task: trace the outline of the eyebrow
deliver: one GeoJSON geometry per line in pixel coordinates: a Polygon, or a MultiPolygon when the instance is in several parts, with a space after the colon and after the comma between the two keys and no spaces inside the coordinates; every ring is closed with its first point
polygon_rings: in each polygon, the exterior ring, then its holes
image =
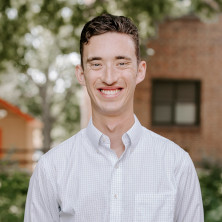
{"type": "Polygon", "coordinates": [[[130,57],[124,56],[117,56],[114,58],[119,59],[132,60],[130,57]]]}
{"type": "MultiPolygon", "coordinates": [[[[102,60],[102,58],[100,57],[89,57],[86,62],[89,63],[96,60],[102,60]]],[[[131,61],[132,59],[130,57],[124,56],[116,56],[115,59],[123,59],[131,61]]]]}
{"type": "Polygon", "coordinates": [[[102,58],[100,57],[91,57],[89,58],[88,58],[86,62],[88,63],[93,61],[96,60],[102,60],[102,58]]]}

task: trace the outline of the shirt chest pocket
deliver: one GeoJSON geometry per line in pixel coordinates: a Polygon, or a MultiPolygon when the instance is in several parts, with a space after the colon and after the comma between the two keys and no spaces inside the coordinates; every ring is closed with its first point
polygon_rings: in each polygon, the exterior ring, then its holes
{"type": "Polygon", "coordinates": [[[176,196],[174,192],[169,192],[165,193],[159,193],[141,194],[137,194],[135,197],[135,209],[134,222],[173,222],[174,220],[175,199],[176,196]]]}

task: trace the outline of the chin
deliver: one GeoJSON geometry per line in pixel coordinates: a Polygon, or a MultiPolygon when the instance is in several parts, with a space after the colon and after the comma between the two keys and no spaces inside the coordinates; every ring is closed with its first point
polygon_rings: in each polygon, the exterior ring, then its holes
{"type": "Polygon", "coordinates": [[[104,109],[100,109],[100,113],[107,116],[114,116],[121,115],[124,111],[124,109],[122,107],[118,108],[119,107],[114,107],[110,108],[106,107],[104,109]]]}
{"type": "Polygon", "coordinates": [[[102,114],[103,115],[111,116],[115,115],[122,115],[120,114],[125,113],[131,110],[131,106],[130,105],[123,102],[118,101],[117,103],[116,101],[114,102],[101,103],[99,104],[98,102],[96,106],[94,106],[94,110],[98,113],[102,114]]]}

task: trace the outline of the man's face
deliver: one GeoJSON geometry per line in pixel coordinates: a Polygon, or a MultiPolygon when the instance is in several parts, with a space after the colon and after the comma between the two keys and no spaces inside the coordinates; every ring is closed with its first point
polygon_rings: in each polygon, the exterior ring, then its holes
{"type": "Polygon", "coordinates": [[[106,116],[119,115],[126,112],[133,112],[133,98],[136,85],[144,79],[146,66],[145,62],[143,61],[137,64],[137,60],[134,43],[130,36],[123,34],[113,32],[109,32],[101,35],[93,36],[90,40],[88,44],[84,45],[83,54],[83,64],[84,70],[79,66],[77,67],[76,72],[77,77],[82,85],[86,85],[89,95],[91,99],[92,109],[94,113],[96,112],[106,116]]]}

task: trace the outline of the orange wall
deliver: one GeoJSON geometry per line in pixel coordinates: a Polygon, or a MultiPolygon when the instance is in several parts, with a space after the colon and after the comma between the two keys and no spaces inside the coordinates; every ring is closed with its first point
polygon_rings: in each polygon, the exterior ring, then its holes
{"type": "Polygon", "coordinates": [[[2,147],[5,148],[14,148],[12,147],[21,148],[26,148],[25,138],[26,130],[26,124],[27,124],[25,120],[10,112],[9,112],[7,116],[4,118],[0,120],[0,127],[2,130],[2,147]]]}
{"type": "MultiPolygon", "coordinates": [[[[24,117],[14,113],[9,110],[7,110],[8,112],[7,116],[1,119],[0,120],[0,149],[2,146],[3,152],[2,150],[2,155],[0,152],[0,157],[4,157],[4,155],[9,155],[10,160],[17,161],[19,162],[21,167],[25,167],[31,169],[33,165],[32,156],[35,150],[34,148],[33,141],[33,131],[36,127],[37,128],[41,129],[41,127],[36,125],[37,121],[33,120],[27,121],[24,117]]],[[[0,105],[0,109],[5,109],[1,104],[0,105]]]]}

